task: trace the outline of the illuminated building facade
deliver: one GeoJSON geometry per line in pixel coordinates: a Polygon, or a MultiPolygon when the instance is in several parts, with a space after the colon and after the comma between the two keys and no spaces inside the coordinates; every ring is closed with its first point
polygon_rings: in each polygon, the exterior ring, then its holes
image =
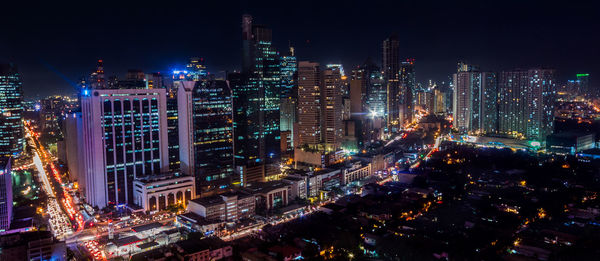
{"type": "Polygon", "coordinates": [[[466,65],[462,67],[459,66],[459,71],[453,76],[454,80],[454,94],[453,111],[454,121],[453,125],[461,132],[469,132],[481,134],[497,132],[498,117],[497,90],[497,78],[496,73],[490,72],[479,72],[476,67],[466,65]]]}
{"type": "Polygon", "coordinates": [[[414,115],[414,108],[413,93],[416,88],[415,67],[415,59],[407,59],[401,63],[400,68],[399,76],[400,82],[400,99],[401,123],[408,123],[412,122],[414,115]]]}
{"type": "Polygon", "coordinates": [[[554,118],[554,105],[556,92],[555,71],[550,69],[545,69],[533,68],[535,69],[509,71],[501,72],[499,77],[498,88],[498,95],[499,105],[498,109],[499,121],[499,132],[544,142],[547,136],[552,133],[554,118]]]}
{"type": "Polygon", "coordinates": [[[315,149],[321,141],[321,97],[321,71],[320,66],[317,62],[300,61],[298,68],[298,140],[296,143],[296,147],[307,146],[315,149]]]}
{"type": "Polygon", "coordinates": [[[138,178],[154,174],[167,172],[169,168],[168,157],[167,136],[166,93],[164,89],[126,89],[104,90],[94,89],[84,93],[81,103],[82,107],[83,129],[83,158],[86,201],[91,205],[101,207],[133,203],[133,181],[138,178]]]}
{"type": "Polygon", "coordinates": [[[22,119],[23,119],[23,97],[21,77],[16,68],[13,64],[0,64],[0,156],[17,156],[22,152],[24,141],[24,135],[22,119]]]}
{"type": "MultiPolygon", "coordinates": [[[[290,47],[289,55],[281,57],[281,82],[282,80],[281,91],[280,116],[280,132],[289,132],[289,136],[293,138],[293,126],[296,121],[297,91],[297,61],[294,52],[294,48],[290,47]]],[[[293,139],[289,139],[287,147],[290,148],[294,148],[293,139]]]]}
{"type": "Polygon", "coordinates": [[[239,116],[235,119],[235,162],[236,170],[239,174],[241,183],[245,186],[250,183],[260,181],[280,173],[279,167],[281,156],[280,127],[281,71],[281,64],[279,54],[272,45],[272,30],[264,26],[253,24],[251,15],[243,15],[242,20],[243,60],[243,68],[240,80],[233,81],[234,103],[234,115],[239,116]]]}
{"type": "Polygon", "coordinates": [[[0,157],[0,234],[4,231],[9,230],[12,216],[13,200],[12,180],[11,169],[11,163],[10,157],[0,157]]]}
{"type": "Polygon", "coordinates": [[[201,196],[230,187],[233,181],[233,135],[232,102],[231,89],[226,81],[219,80],[197,81],[192,93],[192,127],[190,136],[192,139],[192,161],[193,171],[196,181],[196,193],[201,196]]]}
{"type": "Polygon", "coordinates": [[[386,86],[387,97],[386,106],[388,131],[393,132],[398,131],[402,120],[400,106],[402,103],[402,98],[400,88],[400,80],[399,73],[400,69],[399,58],[399,41],[397,35],[395,34],[383,41],[383,75],[386,86]]]}
{"type": "Polygon", "coordinates": [[[341,144],[342,134],[342,85],[343,67],[338,64],[328,64],[326,69],[323,72],[323,79],[321,91],[321,114],[322,112],[321,121],[321,132],[326,151],[333,151],[338,150],[341,144]]]}

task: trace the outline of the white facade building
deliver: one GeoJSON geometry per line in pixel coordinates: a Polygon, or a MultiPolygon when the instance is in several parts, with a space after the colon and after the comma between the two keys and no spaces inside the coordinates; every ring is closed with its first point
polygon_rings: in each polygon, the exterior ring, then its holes
{"type": "Polygon", "coordinates": [[[84,91],[81,101],[83,122],[83,158],[86,201],[93,206],[104,207],[110,204],[119,205],[133,202],[133,181],[138,178],[154,174],[167,172],[169,166],[168,160],[166,103],[166,94],[165,89],[92,89],[84,91]]]}

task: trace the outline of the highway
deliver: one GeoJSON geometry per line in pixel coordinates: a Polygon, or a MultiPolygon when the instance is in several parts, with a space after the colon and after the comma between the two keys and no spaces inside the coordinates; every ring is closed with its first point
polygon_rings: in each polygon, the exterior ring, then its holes
{"type": "Polygon", "coordinates": [[[33,163],[37,170],[38,175],[43,184],[42,186],[48,198],[47,203],[47,207],[45,213],[49,215],[49,224],[51,230],[57,239],[61,240],[73,232],[68,216],[62,210],[56,198],[56,195],[49,180],[39,153],[40,150],[28,128],[26,128],[27,132],[27,137],[31,139],[31,142],[36,148],[33,159],[33,163]]]}

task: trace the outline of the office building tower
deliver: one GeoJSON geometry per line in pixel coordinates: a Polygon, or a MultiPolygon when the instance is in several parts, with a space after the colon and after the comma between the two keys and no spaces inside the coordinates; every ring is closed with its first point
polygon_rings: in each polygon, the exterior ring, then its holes
{"type": "Polygon", "coordinates": [[[415,67],[415,59],[407,59],[401,63],[400,68],[399,76],[400,82],[400,99],[401,123],[409,123],[413,121],[414,112],[414,108],[413,93],[416,88],[415,67]]]}
{"type": "Polygon", "coordinates": [[[13,64],[0,64],[0,156],[17,156],[22,152],[24,141],[24,133],[22,120],[23,118],[23,96],[21,76],[13,64]]]}
{"type": "Polygon", "coordinates": [[[544,142],[546,138],[553,130],[553,117],[555,97],[556,93],[555,86],[555,74],[554,70],[546,69],[532,69],[526,70],[505,71],[500,73],[498,84],[498,97],[499,103],[498,110],[499,132],[518,137],[530,139],[544,142]]]}
{"type": "Polygon", "coordinates": [[[133,180],[139,178],[168,171],[169,166],[168,162],[166,100],[166,93],[164,89],[125,89],[107,90],[95,89],[82,96],[83,138],[84,153],[83,158],[85,182],[85,196],[88,203],[93,206],[104,207],[110,205],[119,205],[133,202],[133,180]]]}
{"type": "Polygon", "coordinates": [[[321,92],[321,132],[326,151],[334,151],[340,148],[342,135],[342,116],[341,112],[342,108],[342,95],[341,91],[343,83],[342,81],[343,71],[343,67],[338,64],[328,64],[326,69],[323,72],[323,78],[321,92]]]}
{"type": "Polygon", "coordinates": [[[402,123],[400,104],[402,104],[402,95],[400,89],[400,78],[399,74],[400,70],[399,49],[399,41],[397,35],[394,34],[383,41],[383,75],[386,86],[387,98],[386,106],[387,118],[388,132],[394,132],[398,131],[402,123]]]}
{"type": "Polygon", "coordinates": [[[231,90],[227,81],[219,80],[205,80],[201,81],[187,81],[175,82],[178,87],[178,94],[181,94],[180,121],[180,132],[181,160],[182,172],[195,176],[196,192],[201,197],[229,188],[233,182],[233,135],[232,102],[231,90]]]}
{"type": "Polygon", "coordinates": [[[295,146],[300,147],[305,147],[316,148],[321,142],[321,112],[322,108],[321,101],[321,73],[320,66],[317,62],[300,61],[298,67],[298,140],[295,146]]]}
{"type": "Polygon", "coordinates": [[[386,100],[387,94],[386,87],[383,74],[380,68],[376,64],[371,61],[371,59],[368,59],[362,67],[364,69],[366,77],[366,107],[370,117],[377,118],[383,118],[386,114],[386,100]]]}
{"type": "Polygon", "coordinates": [[[351,71],[350,88],[350,116],[346,119],[355,118],[362,118],[363,114],[367,111],[367,91],[368,77],[365,69],[360,67],[359,67],[351,71]]]}
{"type": "Polygon", "coordinates": [[[90,74],[90,87],[93,89],[106,89],[107,87],[105,79],[104,68],[102,59],[99,59],[97,62],[96,70],[90,74]]]}
{"type": "Polygon", "coordinates": [[[191,57],[186,67],[185,71],[187,80],[197,81],[204,80],[208,78],[208,72],[204,63],[204,58],[195,57],[191,57]]]}
{"type": "Polygon", "coordinates": [[[13,201],[13,197],[11,167],[11,157],[0,157],[0,233],[9,230],[12,216],[13,201]]]}
{"type": "MultiPolygon", "coordinates": [[[[297,61],[294,52],[294,48],[290,47],[288,55],[281,57],[281,91],[280,114],[280,132],[289,132],[288,136],[293,137],[293,126],[296,121],[297,93],[297,61]]],[[[293,139],[288,139],[286,148],[294,148],[293,139]]]]}
{"type": "Polygon", "coordinates": [[[235,159],[236,170],[239,174],[242,185],[264,180],[280,173],[279,167],[281,156],[280,127],[281,71],[281,64],[279,55],[272,45],[272,30],[264,26],[253,24],[251,16],[245,14],[242,18],[243,59],[243,68],[240,81],[233,81],[234,103],[235,116],[240,110],[247,115],[235,119],[235,159]]]}
{"type": "Polygon", "coordinates": [[[169,172],[175,172],[180,170],[180,161],[179,138],[179,123],[178,104],[178,100],[176,95],[176,91],[171,89],[172,90],[167,90],[166,104],[167,108],[166,114],[167,116],[167,128],[168,146],[169,168],[169,172]]]}
{"type": "Polygon", "coordinates": [[[67,114],[63,122],[62,130],[65,138],[66,162],[69,172],[69,180],[76,182],[78,182],[80,190],[84,191],[85,184],[84,167],[82,160],[83,152],[83,124],[81,111],[67,114]]]}

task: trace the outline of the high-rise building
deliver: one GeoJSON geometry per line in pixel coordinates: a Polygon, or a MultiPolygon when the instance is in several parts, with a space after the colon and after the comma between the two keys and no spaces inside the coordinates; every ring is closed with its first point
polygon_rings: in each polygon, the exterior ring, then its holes
{"type": "Polygon", "coordinates": [[[232,81],[234,95],[234,115],[240,117],[234,118],[235,138],[235,162],[236,170],[239,174],[242,185],[246,185],[269,178],[280,173],[281,146],[280,135],[280,110],[281,88],[281,64],[279,54],[272,45],[272,30],[264,26],[253,24],[251,15],[243,15],[242,20],[243,63],[241,79],[232,81]]]}
{"type": "Polygon", "coordinates": [[[85,182],[85,194],[86,200],[90,205],[100,207],[133,203],[133,181],[137,178],[169,171],[167,137],[166,94],[165,89],[125,89],[107,90],[95,89],[87,92],[81,99],[83,126],[83,158],[85,182]]]}
{"type": "Polygon", "coordinates": [[[305,146],[316,148],[321,141],[321,111],[322,107],[321,102],[321,71],[320,66],[317,62],[300,61],[298,67],[298,139],[296,147],[305,146]]]}
{"type": "Polygon", "coordinates": [[[415,65],[415,59],[407,59],[401,63],[400,68],[399,76],[400,82],[400,99],[401,123],[408,123],[412,122],[414,114],[414,108],[413,93],[416,88],[415,65]]]}
{"type": "Polygon", "coordinates": [[[13,200],[12,182],[11,167],[11,157],[0,157],[0,233],[9,230],[12,216],[13,200]]]}
{"type": "Polygon", "coordinates": [[[546,69],[532,69],[526,70],[505,71],[500,73],[498,84],[498,102],[499,100],[498,112],[499,132],[515,136],[544,142],[546,138],[553,131],[553,119],[554,105],[556,92],[554,70],[546,69]]]}
{"type": "Polygon", "coordinates": [[[90,87],[93,89],[106,89],[107,87],[105,79],[104,69],[103,64],[103,60],[99,59],[97,62],[96,70],[90,74],[90,87]]]}
{"type": "Polygon", "coordinates": [[[366,96],[367,110],[370,115],[368,116],[379,118],[386,116],[386,100],[387,94],[386,87],[383,74],[379,67],[372,62],[371,59],[368,59],[362,67],[365,71],[366,79],[366,96]]]}
{"type": "Polygon", "coordinates": [[[179,123],[178,104],[178,100],[176,94],[175,96],[176,91],[171,89],[167,93],[166,101],[167,109],[166,113],[167,115],[168,148],[169,164],[169,172],[175,172],[180,170],[180,160],[179,137],[179,123]]]}
{"type": "MultiPolygon", "coordinates": [[[[297,93],[297,61],[294,52],[294,48],[290,47],[288,55],[281,57],[281,82],[282,80],[281,89],[280,116],[280,132],[289,132],[289,137],[293,137],[293,126],[296,121],[297,93]]],[[[285,147],[289,148],[294,148],[293,139],[284,141],[288,143],[285,147]]]]}
{"type": "Polygon", "coordinates": [[[342,85],[343,67],[338,64],[328,64],[323,73],[323,78],[321,92],[321,114],[322,112],[321,120],[322,136],[326,151],[334,151],[340,148],[342,135],[342,92],[341,94],[342,85]]]}
{"type": "Polygon", "coordinates": [[[179,85],[178,93],[182,95],[180,99],[182,107],[180,109],[181,114],[180,129],[182,172],[195,176],[196,188],[196,193],[202,197],[230,187],[233,182],[233,135],[232,102],[231,91],[228,82],[220,80],[204,80],[202,81],[193,81],[175,82],[179,85]],[[183,101],[191,98],[191,103],[183,101]]]}
{"type": "Polygon", "coordinates": [[[388,131],[393,132],[399,130],[402,120],[400,106],[402,103],[402,94],[400,90],[400,77],[399,41],[397,35],[394,34],[383,41],[383,75],[386,86],[387,94],[386,110],[387,114],[388,131]]]}
{"type": "Polygon", "coordinates": [[[13,64],[0,64],[0,156],[18,156],[22,151],[24,142],[23,125],[22,121],[23,117],[23,97],[21,77],[16,68],[13,64]]]}
{"type": "Polygon", "coordinates": [[[497,112],[498,105],[497,102],[497,78],[496,73],[490,72],[479,72],[477,67],[460,63],[459,70],[454,76],[454,98],[453,107],[454,127],[463,132],[472,132],[480,134],[491,133],[497,132],[498,117],[497,112]]]}

